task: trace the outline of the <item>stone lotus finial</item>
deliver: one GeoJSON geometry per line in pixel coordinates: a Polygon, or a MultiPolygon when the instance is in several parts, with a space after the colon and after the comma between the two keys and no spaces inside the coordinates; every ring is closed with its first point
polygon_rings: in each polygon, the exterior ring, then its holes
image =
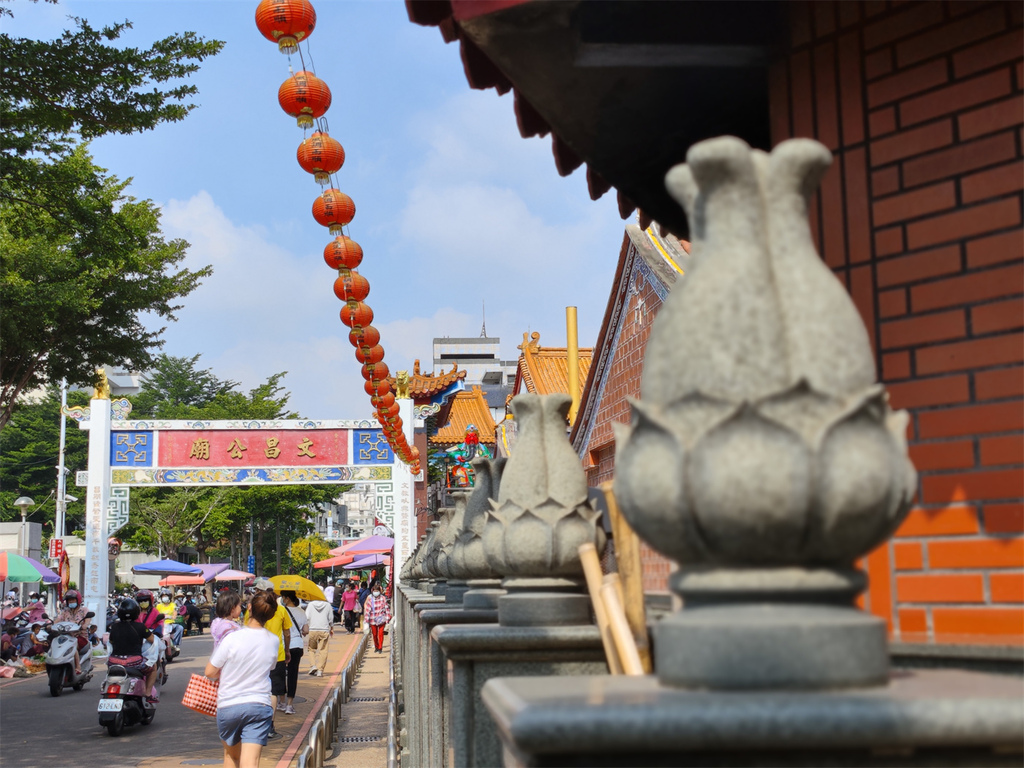
{"type": "Polygon", "coordinates": [[[563,394],[540,396],[522,393],[513,400],[511,406],[520,429],[516,450],[505,465],[497,500],[492,502],[482,537],[484,552],[501,575],[531,578],[577,577],[583,574],[577,547],[588,542],[603,548],[604,534],[598,525],[600,515],[589,502],[586,478],[578,459],[566,437],[566,417],[572,398],[563,394]]]}
{"type": "Polygon", "coordinates": [[[433,574],[427,571],[427,560],[431,552],[433,540],[436,530],[435,524],[431,524],[427,531],[421,538],[411,572],[413,577],[417,579],[424,579],[433,578],[433,574]]]}
{"type": "Polygon", "coordinates": [[[848,566],[887,538],[909,511],[917,479],[906,452],[906,413],[890,411],[884,389],[875,383],[874,360],[865,327],[847,292],[814,251],[806,207],[832,157],[819,143],[801,138],[781,143],[770,155],[753,149],[737,138],[723,137],[696,144],[665,180],[670,193],[685,207],[691,226],[693,267],[657,315],[646,350],[640,402],[634,402],[632,426],[618,425],[615,489],[620,505],[633,527],[651,546],[686,566],[848,566]]]}
{"type": "Polygon", "coordinates": [[[453,578],[451,570],[451,553],[458,534],[463,525],[466,505],[468,496],[468,492],[457,492],[452,494],[454,507],[442,508],[443,513],[435,540],[434,570],[440,578],[449,579],[453,578]]]}
{"type": "Polygon", "coordinates": [[[485,527],[491,500],[497,498],[503,472],[507,459],[503,458],[496,459],[476,458],[470,462],[475,474],[475,484],[467,499],[461,524],[457,531],[450,555],[449,566],[452,578],[467,580],[494,578],[498,576],[485,554],[481,537],[485,527]]]}

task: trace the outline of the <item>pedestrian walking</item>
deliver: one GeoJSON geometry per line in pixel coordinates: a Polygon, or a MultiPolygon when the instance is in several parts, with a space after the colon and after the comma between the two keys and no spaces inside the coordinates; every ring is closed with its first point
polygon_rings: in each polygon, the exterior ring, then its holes
{"type": "Polygon", "coordinates": [[[381,592],[378,584],[373,589],[364,606],[364,618],[370,626],[376,652],[381,654],[383,646],[385,629],[388,622],[392,618],[387,598],[381,592]]]}
{"type": "Polygon", "coordinates": [[[334,623],[340,623],[342,617],[341,614],[341,599],[343,595],[343,581],[339,579],[336,584],[331,601],[333,612],[334,623]]]}
{"type": "MultiPolygon", "coordinates": [[[[290,634],[292,626],[287,610],[276,600],[273,583],[268,578],[259,578],[254,583],[255,593],[250,608],[250,613],[257,597],[261,594],[270,594],[275,597],[276,613],[265,622],[265,629],[277,635],[279,642],[278,661],[269,674],[272,711],[277,709],[279,699],[286,694],[287,661],[290,657],[290,634]]],[[[270,733],[267,738],[273,740],[282,736],[274,729],[272,721],[270,733]]],[[[248,621],[248,613],[245,620],[248,621]]]]}
{"type": "Polygon", "coordinates": [[[323,677],[328,655],[328,642],[333,633],[332,608],[328,601],[314,600],[307,604],[305,611],[309,630],[308,637],[308,649],[311,656],[310,675],[323,677]]]}
{"type": "Polygon", "coordinates": [[[282,591],[282,600],[289,614],[293,627],[290,637],[290,657],[287,663],[286,688],[285,700],[277,708],[287,714],[296,714],[293,704],[296,692],[300,665],[304,650],[304,638],[309,632],[307,619],[305,614],[299,607],[299,601],[295,591],[282,591]]]}
{"type": "Polygon", "coordinates": [[[353,584],[349,583],[346,587],[342,597],[341,606],[344,613],[344,622],[345,628],[349,634],[354,634],[355,612],[355,607],[358,602],[358,594],[353,584]]]}
{"type": "Polygon", "coordinates": [[[273,592],[262,592],[253,597],[244,629],[227,634],[214,651],[205,669],[206,677],[220,680],[217,697],[217,728],[224,747],[224,766],[251,768],[258,766],[262,749],[267,743],[273,728],[273,708],[271,704],[270,672],[276,667],[280,642],[278,636],[266,629],[266,623],[275,616],[279,607],[273,592]]]}

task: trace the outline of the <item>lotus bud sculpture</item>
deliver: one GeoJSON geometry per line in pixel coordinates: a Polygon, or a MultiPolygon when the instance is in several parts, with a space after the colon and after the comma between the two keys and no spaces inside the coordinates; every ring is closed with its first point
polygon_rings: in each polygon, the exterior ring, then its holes
{"type": "Polygon", "coordinates": [[[507,458],[492,459],[476,458],[471,461],[475,476],[475,484],[467,500],[461,524],[456,532],[449,560],[449,568],[453,578],[467,580],[493,579],[499,576],[485,555],[481,537],[487,521],[487,514],[491,507],[490,501],[497,498],[503,472],[507,458]]]}
{"type": "Polygon", "coordinates": [[[885,541],[909,511],[917,479],[906,452],[907,413],[891,411],[884,389],[876,383],[874,358],[865,327],[848,293],[814,251],[806,208],[832,158],[815,140],[795,139],[781,143],[769,154],[751,148],[738,138],[722,137],[695,144],[665,179],[669,193],[684,206],[691,226],[693,265],[657,315],[646,350],[640,401],[633,403],[632,425],[618,425],[615,492],[626,518],[643,539],[682,566],[672,581],[687,607],[668,620],[656,642],[659,678],[678,684],[724,686],[748,673],[736,660],[749,651],[777,671],[746,676],[769,685],[852,685],[883,680],[887,670],[884,624],[850,607],[866,581],[854,561],[885,541]],[[844,664],[813,647],[844,633],[854,648],[844,664]],[[763,621],[791,627],[800,623],[805,644],[782,631],[772,642],[754,614],[767,606],[763,621]],[[814,606],[844,609],[838,614],[814,613],[814,606]]]}
{"type": "Polygon", "coordinates": [[[572,399],[565,394],[542,395],[520,394],[510,403],[520,430],[516,448],[505,467],[497,500],[492,502],[483,536],[484,550],[498,572],[506,576],[544,579],[554,577],[578,579],[583,573],[578,553],[580,544],[591,543],[603,548],[605,534],[598,524],[600,514],[589,501],[586,477],[566,435],[566,417],[572,399]]]}

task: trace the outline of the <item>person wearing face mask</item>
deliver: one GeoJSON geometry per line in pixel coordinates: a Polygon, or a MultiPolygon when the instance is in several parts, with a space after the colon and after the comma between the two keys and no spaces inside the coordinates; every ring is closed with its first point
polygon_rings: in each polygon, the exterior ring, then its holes
{"type": "Polygon", "coordinates": [[[79,629],[77,633],[77,647],[75,657],[75,674],[80,676],[81,672],[80,654],[89,644],[88,638],[89,628],[91,623],[86,617],[88,610],[82,603],[81,594],[76,590],[68,590],[65,596],[65,607],[58,615],[55,623],[64,622],[70,622],[78,625],[79,629]]]}
{"type": "Polygon", "coordinates": [[[153,593],[150,590],[145,589],[137,591],[134,598],[140,609],[140,613],[138,621],[158,637],[163,637],[165,620],[164,614],[155,606],[153,593]]]}
{"type": "Polygon", "coordinates": [[[370,595],[365,601],[363,618],[369,624],[373,639],[376,653],[382,653],[385,627],[391,616],[387,598],[381,592],[379,584],[375,584],[370,595]]]}
{"type": "Polygon", "coordinates": [[[46,611],[46,597],[36,592],[32,592],[30,596],[28,610],[28,615],[27,619],[29,623],[39,622],[48,617],[46,611]]]}
{"type": "Polygon", "coordinates": [[[184,630],[183,626],[176,622],[177,612],[178,607],[173,601],[170,592],[162,592],[155,609],[163,615],[165,634],[170,642],[176,647],[180,646],[184,630]]]}

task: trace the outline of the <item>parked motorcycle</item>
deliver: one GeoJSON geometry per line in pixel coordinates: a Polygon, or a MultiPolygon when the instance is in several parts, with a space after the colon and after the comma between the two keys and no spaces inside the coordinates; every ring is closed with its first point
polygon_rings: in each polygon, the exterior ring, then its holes
{"type": "MultiPolygon", "coordinates": [[[[70,687],[79,692],[92,677],[93,669],[92,654],[89,646],[83,649],[80,660],[81,674],[75,674],[75,654],[77,647],[77,636],[80,626],[76,623],[64,621],[52,624],[48,630],[50,646],[45,658],[51,696],[59,698],[64,687],[70,687]]],[[[90,613],[86,617],[91,618],[94,614],[90,613]]]]}

